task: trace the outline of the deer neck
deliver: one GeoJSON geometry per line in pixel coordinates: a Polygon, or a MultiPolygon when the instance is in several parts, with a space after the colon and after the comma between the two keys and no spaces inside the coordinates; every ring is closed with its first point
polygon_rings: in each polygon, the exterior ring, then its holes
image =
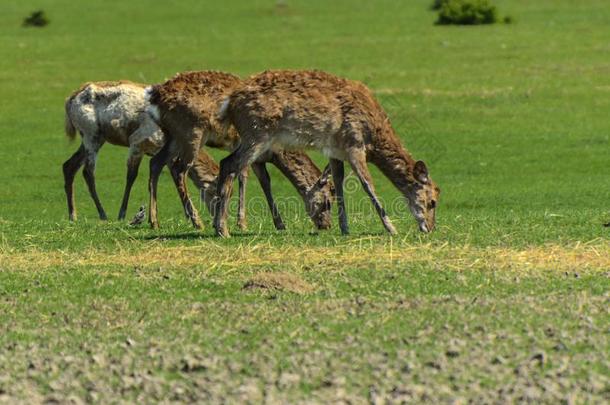
{"type": "Polygon", "coordinates": [[[380,169],[380,170],[404,196],[408,198],[410,189],[415,182],[413,171],[415,165],[415,161],[403,147],[395,134],[391,130],[387,135],[375,142],[372,149],[369,153],[368,160],[380,169]]]}
{"type": "Polygon", "coordinates": [[[304,154],[281,152],[271,154],[270,160],[294,186],[303,199],[309,198],[308,191],[314,185],[319,178],[321,174],[316,166],[304,154]]]}

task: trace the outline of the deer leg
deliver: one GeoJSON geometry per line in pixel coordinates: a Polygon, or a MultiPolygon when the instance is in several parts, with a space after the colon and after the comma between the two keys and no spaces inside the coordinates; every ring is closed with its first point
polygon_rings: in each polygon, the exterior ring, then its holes
{"type": "Polygon", "coordinates": [[[216,234],[222,237],[228,237],[230,236],[226,222],[228,204],[228,200],[232,193],[233,181],[235,177],[237,162],[234,154],[232,154],[220,162],[220,170],[217,194],[218,192],[218,203],[214,218],[214,226],[216,234]]]}
{"type": "Polygon", "coordinates": [[[95,177],[95,169],[97,156],[97,152],[101,146],[100,144],[95,150],[91,151],[87,151],[84,165],[83,174],[89,190],[90,195],[94,202],[98,211],[99,217],[102,220],[107,220],[107,216],[104,210],[99,198],[96,190],[95,177]]]}
{"type": "Polygon", "coordinates": [[[260,154],[260,146],[254,145],[246,147],[243,141],[236,150],[220,162],[220,172],[218,180],[218,188],[217,190],[219,199],[218,208],[215,214],[214,223],[214,227],[217,235],[223,237],[228,237],[230,236],[226,222],[228,207],[228,201],[231,195],[233,181],[238,173],[240,173],[256,160],[257,155],[260,154]]]}
{"type": "Polygon", "coordinates": [[[246,210],[245,203],[246,188],[248,175],[248,170],[246,166],[246,169],[239,173],[238,178],[238,185],[239,199],[238,204],[237,223],[238,227],[242,230],[246,230],[247,228],[246,210]]]}
{"type": "Polygon", "coordinates": [[[189,169],[188,165],[184,164],[180,159],[170,164],[170,171],[180,198],[187,218],[190,219],[193,225],[197,229],[202,229],[203,227],[199,217],[198,212],[192,202],[188,194],[186,178],[189,169]]]}
{"type": "Polygon", "coordinates": [[[149,216],[149,223],[152,229],[159,229],[157,201],[157,190],[159,177],[167,161],[169,154],[169,148],[170,142],[167,142],[158,153],[150,160],[149,169],[149,216]]]}
{"type": "Polygon", "coordinates": [[[265,195],[269,208],[270,209],[275,227],[278,230],[284,230],[286,229],[273,198],[271,190],[271,180],[265,164],[265,163],[256,162],[252,164],[252,168],[259,181],[265,195]]]}
{"type": "Polygon", "coordinates": [[[69,216],[69,221],[75,221],[77,217],[74,198],[74,187],[73,187],[75,175],[84,162],[85,156],[85,150],[82,143],[78,150],[67,160],[63,164],[64,185],[67,201],[69,216]]]}
{"type": "Polygon", "coordinates": [[[397,233],[381,204],[377,196],[376,196],[371,176],[366,163],[366,158],[364,153],[357,152],[350,154],[349,161],[353,170],[356,174],[361,182],[362,186],[369,196],[385,228],[390,234],[394,235],[397,233]]]}
{"type": "Polygon", "coordinates": [[[142,154],[131,154],[128,159],[127,164],[127,169],[126,184],[123,198],[118,218],[119,220],[123,220],[125,217],[128,205],[129,198],[132,186],[136,179],[138,174],[138,170],[142,159],[142,154]]]}
{"type": "Polygon", "coordinates": [[[329,162],[333,178],[335,185],[335,189],[338,209],[339,223],[342,235],[346,235],[349,234],[349,230],[346,210],[345,206],[343,185],[344,177],[344,165],[343,161],[331,158],[329,162]]]}

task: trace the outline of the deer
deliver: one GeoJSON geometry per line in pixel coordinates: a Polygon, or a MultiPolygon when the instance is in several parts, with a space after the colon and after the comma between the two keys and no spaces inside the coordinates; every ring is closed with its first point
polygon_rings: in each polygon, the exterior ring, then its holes
{"type": "MultiPolygon", "coordinates": [[[[168,141],[160,151],[150,160],[149,192],[150,190],[149,223],[153,229],[159,226],[157,210],[157,186],[159,175],[165,162],[171,162],[170,169],[186,215],[197,230],[202,227],[197,210],[193,205],[188,194],[185,178],[199,151],[205,145],[220,148],[231,152],[240,146],[241,140],[235,129],[228,125],[221,125],[215,116],[222,102],[243,81],[238,77],[228,73],[213,71],[197,71],[180,73],[164,83],[149,87],[146,92],[149,105],[147,112],[168,137],[168,141]]],[[[332,194],[331,185],[328,181],[330,171],[321,172],[312,160],[302,152],[287,151],[279,153],[271,152],[260,156],[242,168],[238,175],[240,179],[239,206],[244,206],[245,184],[248,166],[251,166],[262,187],[277,230],[284,230],[285,226],[271,192],[271,179],[266,167],[266,162],[275,165],[288,179],[294,186],[305,203],[306,210],[317,229],[328,229],[330,225],[330,203],[332,194]]],[[[245,214],[238,213],[238,226],[243,218],[245,214]]]]}
{"type": "MultiPolygon", "coordinates": [[[[125,218],[131,189],[137,177],[140,164],[144,155],[153,156],[162,148],[166,141],[166,137],[159,127],[145,111],[147,104],[145,90],[148,85],[127,81],[107,81],[103,82],[89,82],[82,85],[67,98],[65,104],[65,133],[72,141],[76,136],[76,131],[80,132],[82,139],[81,147],[63,164],[64,182],[70,220],[75,221],[77,217],[74,198],[74,178],[80,167],[84,165],[83,173],[91,196],[97,208],[100,219],[106,220],[107,216],[96,191],[95,176],[96,159],[100,149],[106,142],[116,145],[129,147],[126,182],[123,198],[119,212],[119,221],[125,218]]],[[[216,193],[216,180],[219,170],[218,166],[204,150],[199,150],[188,175],[201,193],[201,199],[205,204],[209,212],[213,215],[214,198],[216,193]]],[[[317,168],[309,167],[302,176],[295,176],[291,179],[306,202],[313,209],[318,194],[307,192],[317,175],[317,168]]],[[[278,157],[274,164],[290,177],[294,165],[298,163],[290,160],[291,156],[278,157]]],[[[245,210],[242,198],[238,212],[239,222],[243,227],[245,220],[245,210]]]]}
{"type": "Polygon", "coordinates": [[[235,175],[264,154],[280,150],[294,150],[317,149],[329,158],[329,165],[335,189],[340,229],[342,234],[347,235],[349,231],[343,188],[344,172],[344,161],[348,162],[369,197],[387,232],[394,235],[396,231],[375,192],[367,162],[374,164],[406,198],[409,208],[421,231],[427,233],[435,228],[435,213],[440,193],[439,187],[432,181],[425,163],[420,160],[416,161],[402,145],[386,114],[369,89],[362,83],[338,77],[322,71],[300,71],[278,70],[262,72],[247,79],[224,100],[218,113],[218,120],[235,128],[241,139],[240,145],[227,157],[221,160],[218,187],[219,205],[215,215],[214,224],[216,235],[224,237],[230,236],[226,223],[227,202],[235,175]]]}
{"type": "MultiPolygon", "coordinates": [[[[101,147],[107,142],[112,144],[129,148],[126,182],[123,198],[119,212],[119,220],[125,219],[131,188],[137,177],[139,166],[144,155],[154,156],[166,142],[166,138],[160,129],[145,112],[146,103],[144,90],[148,85],[127,81],[85,82],[65,100],[65,134],[73,141],[79,131],[82,139],[80,147],[63,165],[64,184],[67,200],[69,219],[74,222],[77,218],[74,195],[74,179],[80,167],[84,166],[83,173],[90,194],[95,204],[101,220],[107,220],[107,216],[96,191],[95,174],[97,155],[101,147]]],[[[213,215],[214,198],[216,193],[216,181],[219,170],[218,164],[202,149],[194,162],[194,170],[189,172],[189,176],[201,193],[201,197],[209,212],[213,215]]]]}

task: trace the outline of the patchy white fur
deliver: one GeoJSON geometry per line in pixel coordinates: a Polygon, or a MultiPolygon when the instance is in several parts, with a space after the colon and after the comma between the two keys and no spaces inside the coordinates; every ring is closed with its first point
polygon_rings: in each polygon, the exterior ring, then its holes
{"type": "Polygon", "coordinates": [[[166,139],[164,133],[148,114],[144,114],[141,118],[140,125],[136,131],[130,136],[130,150],[133,149],[133,153],[150,155],[151,156],[157,153],[160,148],[165,144],[166,139]]]}
{"type": "Polygon", "coordinates": [[[153,86],[148,86],[144,88],[145,100],[148,103],[150,103],[150,98],[153,90],[153,86]]]}
{"type": "Polygon", "coordinates": [[[218,110],[217,117],[219,121],[223,121],[227,118],[228,110],[230,102],[230,97],[227,97],[222,101],[220,109],[218,110]]]}
{"type": "Polygon", "coordinates": [[[141,87],[127,83],[118,84],[114,86],[104,87],[91,83],[75,96],[69,106],[68,113],[70,119],[75,127],[82,135],[82,141],[85,148],[89,153],[95,155],[104,142],[130,147],[130,157],[144,154],[153,155],[165,144],[165,136],[147,111],[150,86],[143,91],[141,87]],[[133,133],[133,128],[137,128],[133,133]]]}
{"type": "Polygon", "coordinates": [[[160,112],[158,106],[154,105],[150,103],[150,99],[152,94],[153,88],[152,86],[149,86],[144,89],[145,100],[147,107],[146,106],[146,111],[157,124],[160,122],[160,112]]]}

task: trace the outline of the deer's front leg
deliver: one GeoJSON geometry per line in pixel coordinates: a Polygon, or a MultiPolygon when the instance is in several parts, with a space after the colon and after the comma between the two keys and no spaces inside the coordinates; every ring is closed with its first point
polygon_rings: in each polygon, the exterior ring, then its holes
{"type": "Polygon", "coordinates": [[[286,229],[273,198],[271,190],[271,180],[268,171],[267,171],[265,163],[260,163],[256,162],[252,164],[252,166],[254,172],[257,177],[265,195],[269,208],[270,209],[275,227],[278,230],[284,230],[286,229]]]}
{"type": "Polygon", "coordinates": [[[219,201],[218,210],[215,215],[214,226],[218,236],[226,237],[230,236],[226,222],[228,207],[228,202],[231,195],[233,179],[251,164],[255,162],[259,155],[266,152],[265,147],[261,146],[266,143],[259,139],[258,142],[245,142],[242,136],[242,142],[238,148],[227,157],[220,162],[220,171],[218,183],[218,191],[219,201]]]}
{"type": "Polygon", "coordinates": [[[190,219],[193,225],[197,229],[202,229],[203,227],[197,211],[190,198],[188,192],[186,179],[189,168],[190,167],[179,160],[170,164],[170,170],[185,212],[186,217],[190,219]]]}
{"type": "Polygon", "coordinates": [[[247,168],[238,174],[238,185],[239,199],[238,204],[237,223],[238,227],[242,230],[247,230],[246,205],[245,200],[248,175],[248,170],[247,168]]]}
{"type": "Polygon", "coordinates": [[[343,185],[344,177],[344,165],[343,161],[331,158],[329,163],[332,173],[335,186],[336,195],[338,210],[339,223],[342,234],[345,235],[349,234],[349,230],[347,216],[345,206],[343,185]]]}
{"type": "Polygon", "coordinates": [[[217,236],[226,237],[230,236],[226,222],[228,206],[228,201],[232,192],[233,181],[236,175],[234,154],[232,154],[220,162],[220,172],[218,180],[218,204],[214,219],[214,226],[217,236]]]}
{"type": "Polygon", "coordinates": [[[397,232],[382,206],[380,201],[376,195],[372,181],[372,179],[366,163],[366,158],[364,152],[355,152],[350,155],[349,160],[353,170],[360,180],[363,187],[369,196],[385,228],[391,235],[395,235],[397,232]]]}
{"type": "Polygon", "coordinates": [[[97,153],[102,145],[95,145],[93,149],[86,151],[85,163],[84,164],[83,175],[87,184],[90,195],[94,202],[96,206],[99,216],[100,220],[107,220],[107,216],[96,191],[95,172],[97,153]]]}
{"type": "Polygon", "coordinates": [[[167,142],[159,152],[150,160],[149,185],[149,223],[152,229],[159,229],[157,201],[157,192],[159,176],[168,159],[170,142],[167,142]]]}

